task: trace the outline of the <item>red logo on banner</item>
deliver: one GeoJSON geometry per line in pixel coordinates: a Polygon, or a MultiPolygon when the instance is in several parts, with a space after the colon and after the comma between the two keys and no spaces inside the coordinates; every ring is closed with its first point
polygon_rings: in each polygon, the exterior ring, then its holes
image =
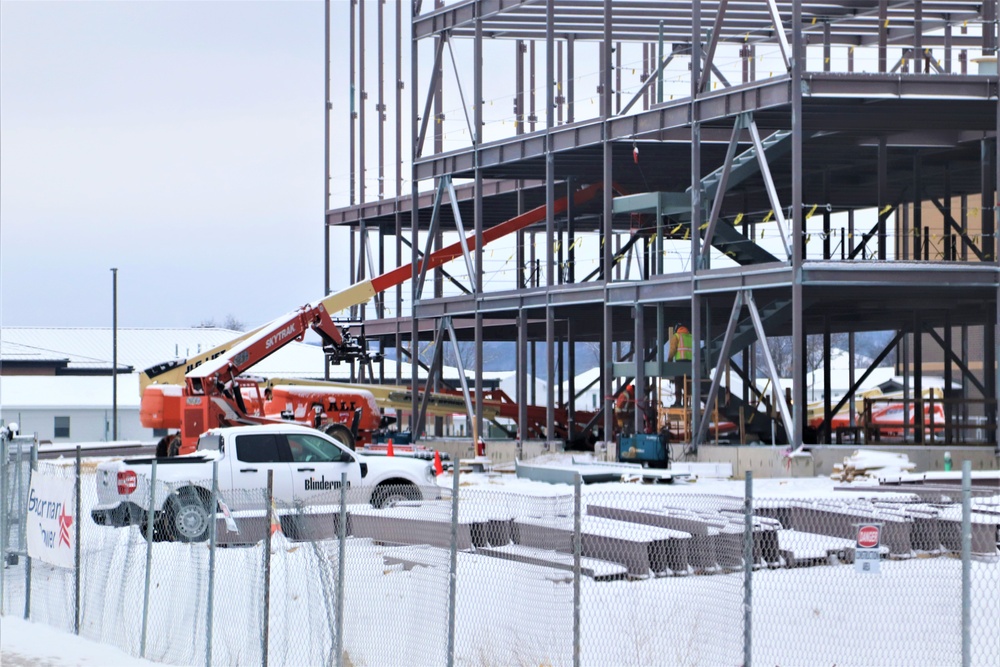
{"type": "Polygon", "coordinates": [[[67,547],[71,547],[69,529],[73,522],[73,517],[66,514],[65,507],[63,506],[62,511],[58,517],[60,535],[59,540],[60,547],[64,542],[67,547]]]}
{"type": "Polygon", "coordinates": [[[857,538],[857,546],[860,548],[873,548],[878,546],[880,541],[880,530],[879,526],[869,525],[859,526],[857,538]]]}

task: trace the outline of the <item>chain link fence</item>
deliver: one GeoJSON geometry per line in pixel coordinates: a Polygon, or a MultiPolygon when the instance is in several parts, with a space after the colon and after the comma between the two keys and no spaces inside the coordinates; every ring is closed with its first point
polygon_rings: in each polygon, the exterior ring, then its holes
{"type": "MultiPolygon", "coordinates": [[[[145,512],[135,511],[134,526],[114,528],[94,523],[89,510],[97,501],[95,463],[81,462],[79,572],[28,558],[22,546],[28,471],[76,478],[75,461],[37,462],[29,451],[19,459],[5,445],[2,613],[26,617],[166,664],[361,665],[868,665],[994,665],[1000,660],[1000,555],[997,550],[1000,491],[878,491],[870,488],[819,498],[754,497],[749,481],[745,493],[731,496],[691,492],[696,485],[550,485],[536,484],[463,486],[447,473],[437,489],[405,490],[375,499],[366,488],[335,488],[305,508],[270,502],[267,488],[230,491],[198,497],[207,518],[201,525],[180,505],[185,489],[137,479],[137,506],[153,487],[168,499],[169,518],[186,515],[188,538],[172,530],[163,513],[151,525],[145,512]],[[859,549],[859,526],[879,526],[878,543],[859,549]],[[859,552],[864,548],[877,554],[866,572],[859,552]]],[[[212,480],[199,480],[201,489],[217,489],[212,480]]]]}

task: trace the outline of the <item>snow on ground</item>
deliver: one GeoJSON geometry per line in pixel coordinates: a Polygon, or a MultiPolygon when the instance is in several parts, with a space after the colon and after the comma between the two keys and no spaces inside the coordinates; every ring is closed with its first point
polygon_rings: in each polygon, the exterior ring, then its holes
{"type": "MultiPolygon", "coordinates": [[[[884,560],[880,577],[858,573],[849,565],[756,571],[753,577],[754,663],[792,665],[873,665],[895,663],[958,664],[961,562],[951,557],[884,560]]],[[[706,576],[657,577],[609,582],[582,579],[582,658],[585,665],[627,664],[732,665],[742,661],[743,572],[737,571],[706,576]]],[[[572,664],[573,586],[567,572],[460,552],[456,575],[458,615],[456,651],[459,666],[572,664]]],[[[449,574],[445,550],[438,549],[420,566],[395,565],[386,557],[393,548],[365,539],[347,541],[344,648],[353,665],[408,664],[418,666],[445,663],[449,574]]],[[[137,654],[146,546],[136,528],[112,530],[85,523],[84,527],[84,635],[109,643],[98,645],[46,626],[3,617],[2,664],[40,666],[142,664],[110,643],[137,654]]],[[[270,663],[291,665],[324,663],[329,658],[337,542],[291,543],[280,538],[272,549],[270,663]]],[[[179,665],[200,662],[203,657],[207,551],[203,545],[157,544],[153,550],[149,656],[179,665]]],[[[260,664],[261,547],[219,549],[217,559],[214,655],[219,664],[260,664]]],[[[489,472],[461,475],[462,512],[467,516],[514,511],[564,513],[572,508],[572,487],[518,479],[513,474],[489,472]]],[[[598,484],[583,486],[584,504],[659,497],[696,503],[701,499],[744,496],[745,481],[700,478],[668,485],[598,484]]],[[[996,558],[973,563],[973,665],[994,664],[1000,653],[996,591],[1000,576],[996,558]]],[[[876,496],[869,484],[845,484],[821,477],[802,479],[754,479],[755,498],[819,499],[876,496]]],[[[36,570],[40,600],[68,600],[72,577],[64,572],[36,570]]],[[[36,605],[39,620],[69,628],[66,607],[36,605]]],[[[552,465],[572,465],[570,455],[550,455],[552,465]]],[[[452,478],[445,474],[438,484],[451,489],[452,478]]],[[[876,493],[879,499],[912,494],[876,493]]]]}
{"type": "Polygon", "coordinates": [[[77,667],[151,666],[159,664],[133,657],[110,645],[102,644],[62,632],[47,625],[27,621],[11,616],[1,616],[0,621],[0,663],[5,667],[77,667]]]}

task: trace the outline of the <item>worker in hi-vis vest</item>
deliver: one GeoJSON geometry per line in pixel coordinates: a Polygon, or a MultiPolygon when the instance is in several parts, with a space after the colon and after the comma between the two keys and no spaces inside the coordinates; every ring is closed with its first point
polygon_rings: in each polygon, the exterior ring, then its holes
{"type": "MultiPolygon", "coordinates": [[[[692,360],[692,336],[690,332],[684,325],[679,323],[675,326],[673,335],[671,336],[668,357],[668,361],[688,361],[692,360]]],[[[674,377],[674,406],[679,407],[683,406],[684,375],[674,377]]]]}
{"type": "Polygon", "coordinates": [[[618,425],[620,432],[624,435],[632,435],[634,430],[635,420],[636,399],[634,386],[631,382],[619,395],[616,401],[616,408],[618,425]]]}

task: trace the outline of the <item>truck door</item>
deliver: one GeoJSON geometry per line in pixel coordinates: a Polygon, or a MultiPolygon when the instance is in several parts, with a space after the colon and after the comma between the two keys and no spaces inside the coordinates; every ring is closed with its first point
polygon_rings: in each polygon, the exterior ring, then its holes
{"type": "Polygon", "coordinates": [[[273,493],[276,508],[280,509],[288,505],[293,496],[291,466],[281,454],[281,442],[285,436],[278,434],[266,433],[239,434],[234,438],[235,457],[232,463],[232,499],[225,498],[231,509],[266,509],[266,492],[268,471],[273,471],[273,493]]]}
{"type": "Polygon", "coordinates": [[[291,457],[291,473],[293,481],[294,497],[297,504],[326,504],[339,502],[339,492],[342,473],[347,472],[348,488],[360,486],[361,481],[360,466],[353,455],[349,450],[318,434],[292,433],[286,435],[291,457]]]}

